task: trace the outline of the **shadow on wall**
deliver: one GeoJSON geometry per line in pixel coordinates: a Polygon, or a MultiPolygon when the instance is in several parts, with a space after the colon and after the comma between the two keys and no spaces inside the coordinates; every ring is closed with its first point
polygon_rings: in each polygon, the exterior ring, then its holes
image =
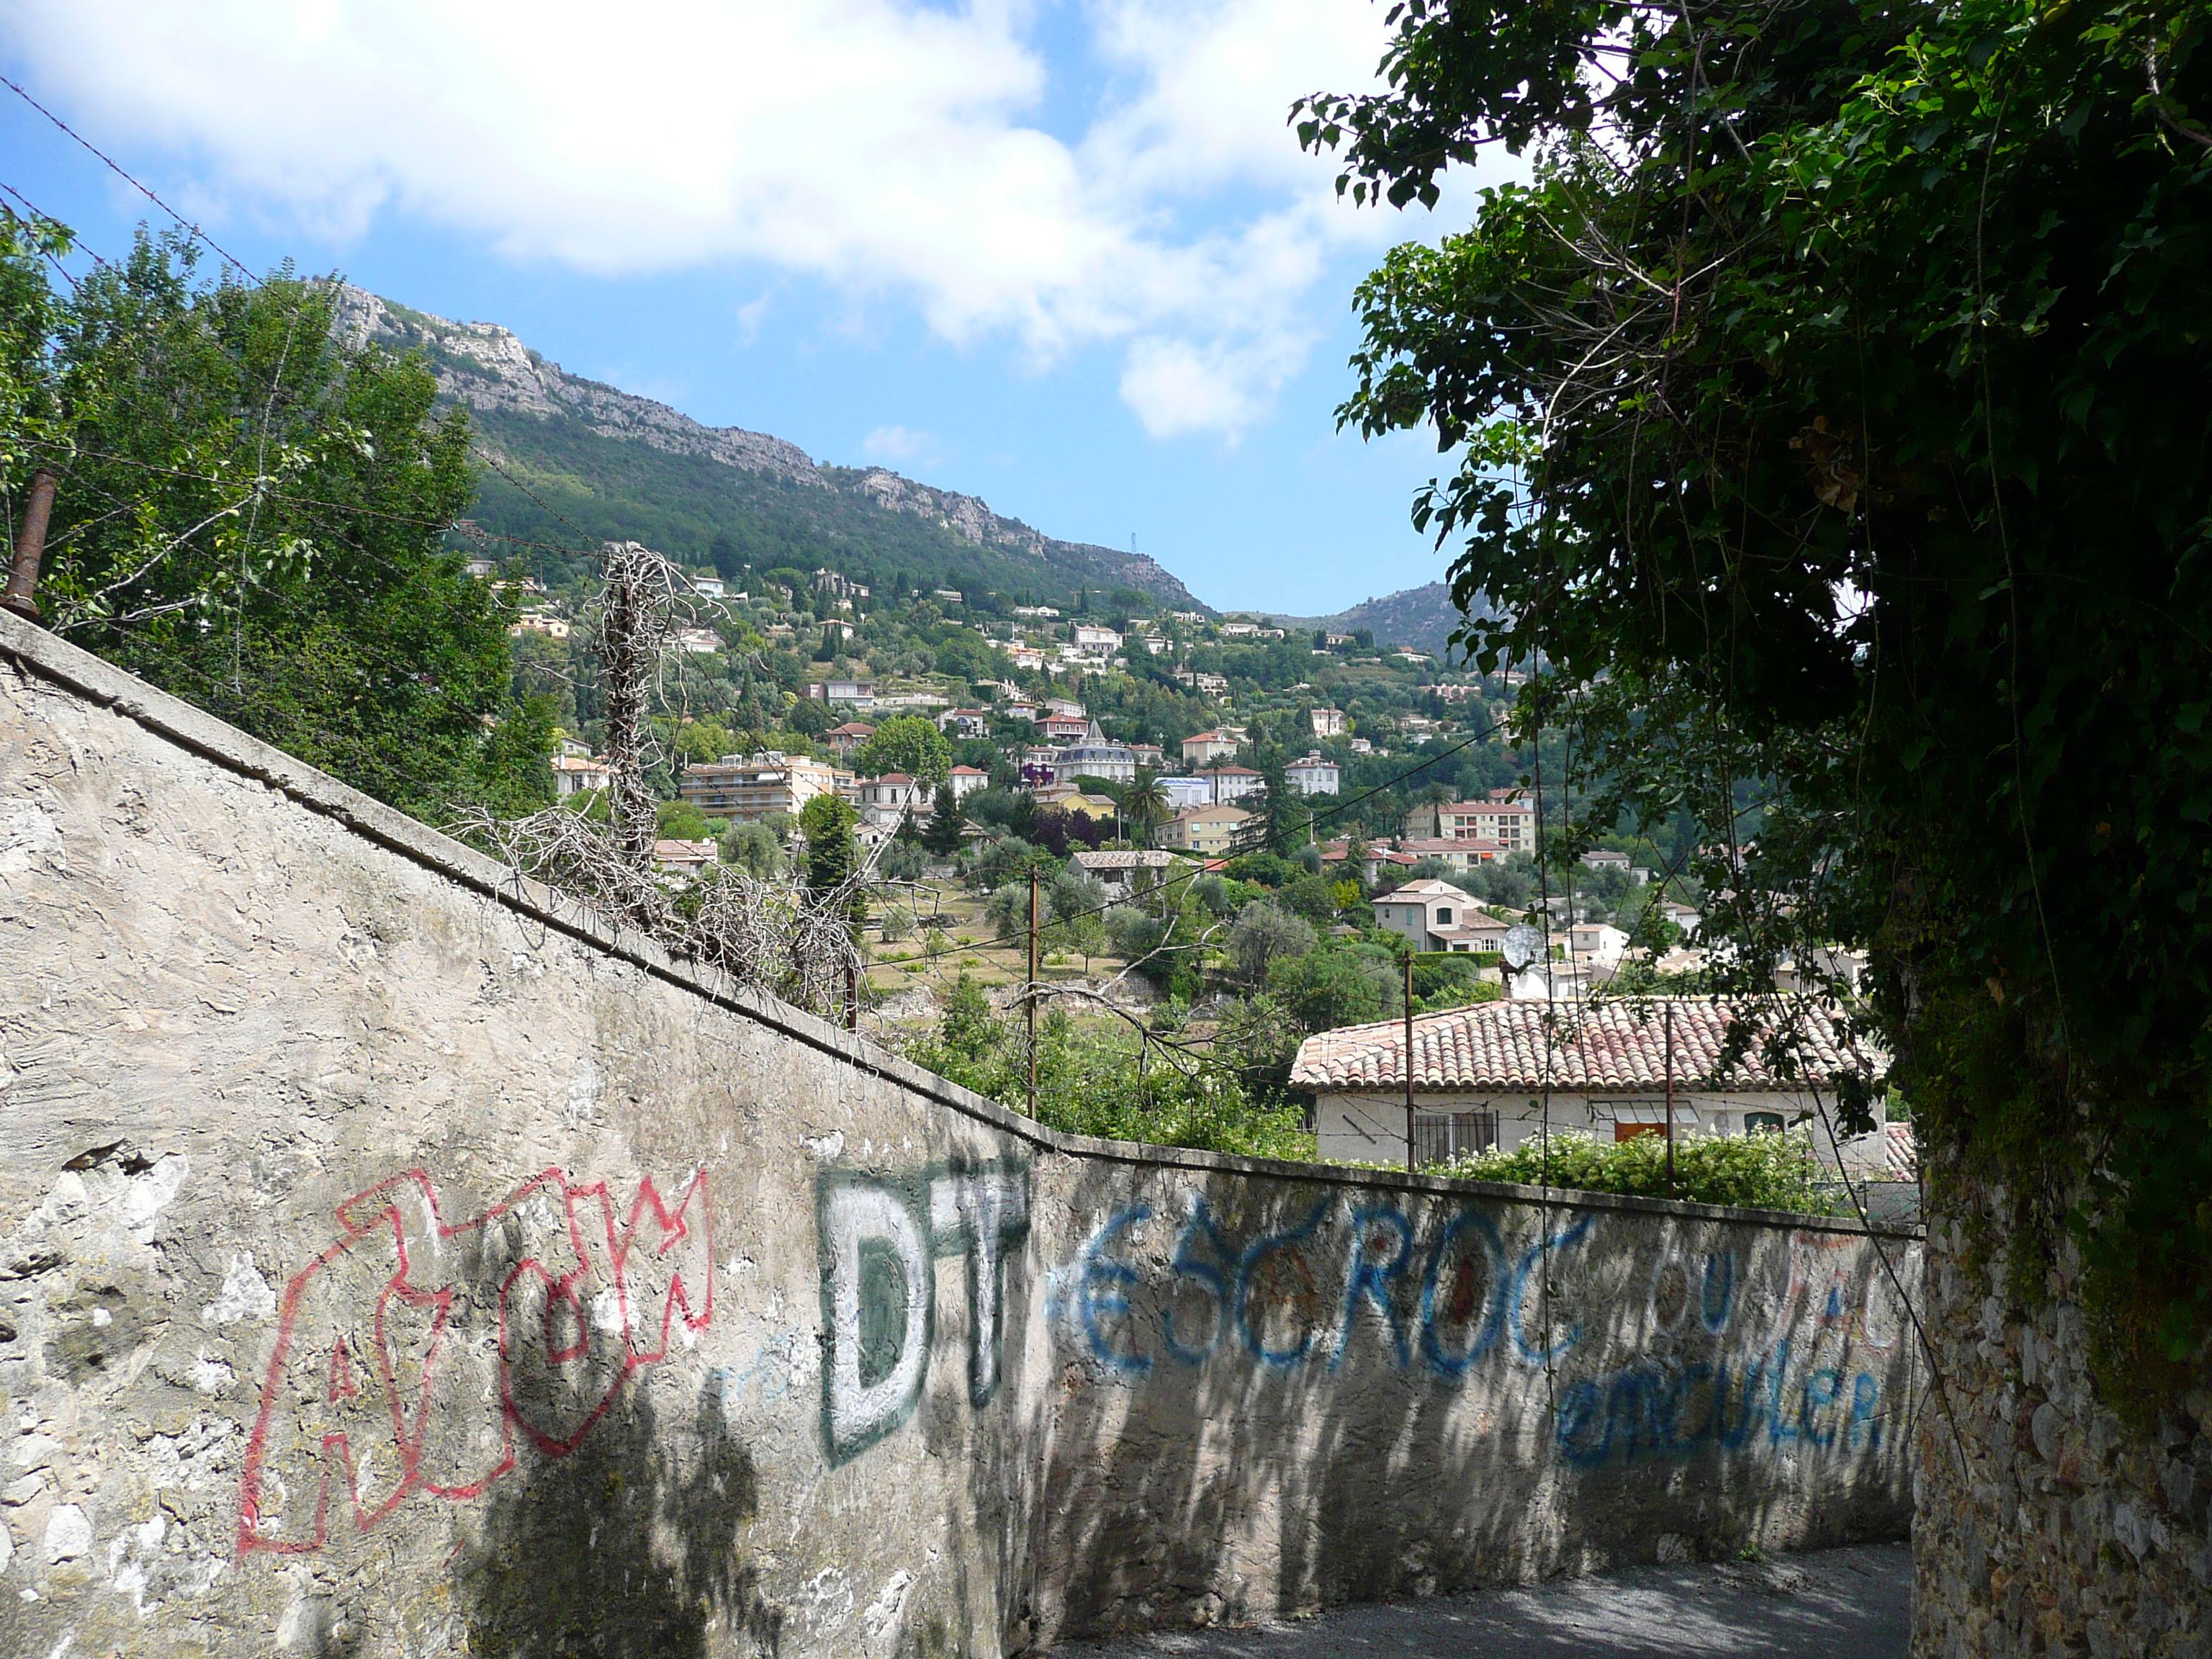
{"type": "Polygon", "coordinates": [[[1703,1221],[1308,1188],[1163,1189],[1135,1205],[1100,1182],[1070,1207],[1113,1217],[1073,1261],[1055,1264],[1053,1346],[1063,1370],[1044,1476],[1054,1523],[1039,1541],[1041,1577],[1060,1589],[1043,1638],[1276,1615],[1347,1600],[1454,1591],[1644,1562],[1905,1536],[1911,1510],[1906,1460],[1914,1389],[1900,1307],[1864,1239],[1703,1221]]]}
{"type": "Polygon", "coordinates": [[[759,1492],[752,1458],[723,1419],[719,1382],[702,1390],[690,1423],[662,1426],[649,1388],[627,1385],[588,1437],[563,1459],[531,1457],[489,1493],[483,1528],[456,1565],[455,1584],[471,1654],[521,1659],[586,1654],[596,1659],[681,1659],[777,1654],[781,1647],[782,1614],[759,1593],[757,1573],[738,1546],[741,1528],[757,1514],[759,1492]]]}

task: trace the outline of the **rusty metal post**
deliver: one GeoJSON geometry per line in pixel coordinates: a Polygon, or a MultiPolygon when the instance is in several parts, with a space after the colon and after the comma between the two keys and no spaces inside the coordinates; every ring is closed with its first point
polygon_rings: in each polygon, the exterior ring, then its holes
{"type": "Polygon", "coordinates": [[[1413,955],[1409,949],[1404,962],[1404,1102],[1407,1173],[1413,1174],[1416,1169],[1414,1081],[1413,1006],[1413,955]]]}
{"type": "Polygon", "coordinates": [[[857,965],[849,958],[845,964],[847,1030],[857,1032],[860,1001],[858,986],[857,965]]]}
{"type": "Polygon", "coordinates": [[[1039,889],[1037,871],[1032,866],[1029,872],[1029,898],[1028,976],[1026,1018],[1028,1042],[1028,1114],[1034,1119],[1037,1108],[1036,988],[1039,968],[1038,945],[1039,907],[1039,889]]]}
{"type": "Polygon", "coordinates": [[[0,595],[0,607],[34,623],[42,616],[33,598],[58,477],[52,470],[41,468],[33,473],[24,517],[15,544],[13,562],[4,593],[0,595]]]}

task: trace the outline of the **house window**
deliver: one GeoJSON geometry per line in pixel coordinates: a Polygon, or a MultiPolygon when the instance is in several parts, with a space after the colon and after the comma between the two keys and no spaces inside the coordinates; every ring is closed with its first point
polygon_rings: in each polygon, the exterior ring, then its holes
{"type": "Polygon", "coordinates": [[[1449,907],[1441,907],[1437,913],[1438,925],[1449,926],[1453,920],[1453,912],[1449,907]]]}
{"type": "Polygon", "coordinates": [[[1780,1113],[1755,1111],[1746,1113],[1744,1124],[1745,1133],[1780,1133],[1785,1127],[1785,1120],[1780,1113]]]}
{"type": "Polygon", "coordinates": [[[1460,1155],[1490,1150],[1498,1144],[1498,1115],[1494,1109],[1442,1114],[1416,1114],[1413,1122],[1416,1166],[1442,1162],[1460,1155]]]}

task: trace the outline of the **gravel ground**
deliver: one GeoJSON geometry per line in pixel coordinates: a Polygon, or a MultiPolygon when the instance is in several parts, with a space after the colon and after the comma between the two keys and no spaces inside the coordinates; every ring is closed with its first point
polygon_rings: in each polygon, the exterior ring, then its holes
{"type": "Polygon", "coordinates": [[[1291,1625],[1164,1633],[1059,1650],[1075,1659],[1326,1659],[1401,1655],[1411,1659],[1577,1659],[1630,1656],[1677,1659],[1904,1659],[1910,1636],[1911,1553],[1908,1545],[1841,1547],[1769,1561],[1640,1569],[1530,1588],[1392,1604],[1346,1607],[1291,1625]]]}

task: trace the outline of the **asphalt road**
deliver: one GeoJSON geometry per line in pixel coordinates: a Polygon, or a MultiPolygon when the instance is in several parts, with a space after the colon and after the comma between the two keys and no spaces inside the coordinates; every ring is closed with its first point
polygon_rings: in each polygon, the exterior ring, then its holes
{"type": "Polygon", "coordinates": [[[1908,1545],[1843,1547],[1754,1564],[1734,1563],[1642,1569],[1527,1589],[1340,1608],[1291,1625],[1162,1633],[1060,1650],[1080,1659],[1903,1659],[1909,1645],[1911,1568],[1908,1545]]]}

